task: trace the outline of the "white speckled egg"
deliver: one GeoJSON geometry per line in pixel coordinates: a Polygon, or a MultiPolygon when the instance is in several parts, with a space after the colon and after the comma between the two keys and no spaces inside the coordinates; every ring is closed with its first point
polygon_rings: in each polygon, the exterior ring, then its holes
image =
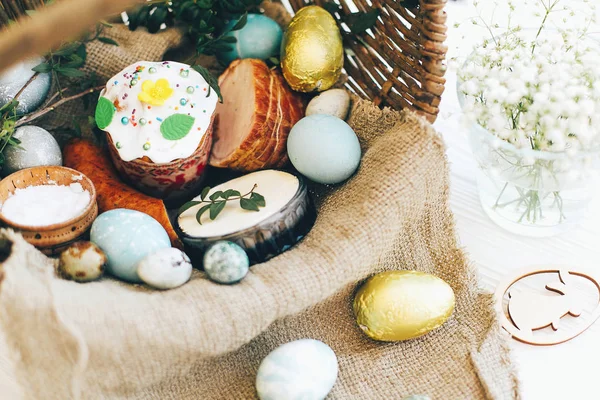
{"type": "Polygon", "coordinates": [[[330,89],[313,98],[309,103],[306,109],[306,116],[321,114],[331,115],[343,120],[347,117],[350,105],[350,97],[347,91],[343,89],[330,89]]]}
{"type": "Polygon", "coordinates": [[[192,265],[188,256],[183,252],[176,248],[165,248],[149,255],[138,264],[137,273],[141,280],[150,286],[157,289],[170,289],[178,287],[184,284],[190,279],[192,272],[192,265]]]}
{"type": "Polygon", "coordinates": [[[358,168],[361,158],[361,149],[357,136],[350,126],[340,119],[330,115],[317,114],[305,117],[293,127],[288,137],[287,148],[290,161],[299,172],[313,181],[324,184],[336,184],[344,181],[352,176],[358,168]]]}
{"type": "Polygon", "coordinates": [[[256,387],[258,395],[261,400],[290,400],[294,399],[313,400],[321,400],[325,398],[333,387],[337,379],[338,371],[337,357],[331,348],[321,341],[310,339],[302,339],[285,344],[272,351],[261,363],[258,370],[256,381],[256,387]]]}
{"type": "Polygon", "coordinates": [[[103,275],[107,259],[105,254],[97,246],[90,242],[85,241],[81,241],[73,244],[67,249],[61,253],[59,260],[58,272],[63,278],[73,280],[79,282],[89,282],[98,279],[103,275]]]}
{"type": "Polygon", "coordinates": [[[203,259],[203,268],[210,280],[224,284],[230,284],[238,282],[246,276],[249,270],[249,259],[245,251],[238,245],[232,242],[226,241],[219,241],[212,245],[205,253],[203,259]]]}
{"type": "Polygon", "coordinates": [[[113,275],[123,280],[135,283],[142,282],[136,270],[139,262],[147,256],[162,249],[171,247],[170,241],[167,232],[155,219],[144,213],[138,211],[126,209],[115,209],[103,213],[93,223],[90,234],[92,242],[102,249],[108,258],[107,271],[113,275]]]}

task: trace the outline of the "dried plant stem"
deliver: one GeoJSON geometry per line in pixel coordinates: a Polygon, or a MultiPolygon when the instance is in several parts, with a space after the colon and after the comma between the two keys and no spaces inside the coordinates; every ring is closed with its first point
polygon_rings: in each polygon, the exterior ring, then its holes
{"type": "MultiPolygon", "coordinates": [[[[68,102],[82,97],[89,94],[100,91],[105,87],[103,86],[99,86],[74,95],[73,96],[65,97],[61,99],[53,104],[35,112],[31,114],[27,115],[20,119],[15,123],[15,128],[16,128],[29,123],[34,120],[39,118],[53,111],[62,105],[68,102]]],[[[50,102],[56,98],[60,94],[57,92],[50,100],[50,102]]],[[[66,88],[63,92],[67,90],[66,88]]]]}
{"type": "MultiPolygon", "coordinates": [[[[11,26],[0,35],[0,72],[22,60],[35,55],[44,54],[52,49],[60,46],[64,41],[74,38],[103,18],[116,14],[138,3],[143,3],[143,0],[64,0],[48,6],[31,17],[11,26]],[[60,27],[59,31],[55,27],[60,27]]],[[[14,1],[3,1],[2,4],[6,12],[6,5],[17,7],[14,1]]],[[[19,9],[13,11],[19,14],[19,9]]]]}
{"type": "Polygon", "coordinates": [[[17,100],[18,98],[31,83],[38,77],[39,73],[37,72],[35,72],[32,76],[26,83],[16,94],[13,99],[13,100],[17,100]]]}

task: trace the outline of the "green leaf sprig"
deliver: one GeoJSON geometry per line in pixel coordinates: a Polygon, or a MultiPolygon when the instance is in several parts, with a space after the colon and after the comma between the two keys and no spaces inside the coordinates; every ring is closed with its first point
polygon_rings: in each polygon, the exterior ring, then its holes
{"type": "Polygon", "coordinates": [[[255,184],[249,192],[243,195],[239,191],[231,189],[224,191],[216,191],[208,197],[211,187],[204,188],[200,196],[200,201],[191,201],[184,204],[179,210],[179,215],[193,207],[201,205],[196,215],[196,219],[200,225],[202,225],[201,218],[207,211],[211,220],[215,220],[224,209],[227,202],[239,200],[240,207],[245,210],[258,212],[261,208],[266,206],[266,201],[264,197],[255,191],[259,185],[255,184]]]}
{"type": "Polygon", "coordinates": [[[207,70],[194,64],[200,55],[214,55],[220,52],[231,50],[237,39],[227,35],[233,31],[240,30],[246,25],[248,12],[258,11],[262,0],[150,0],[145,4],[127,12],[130,30],[135,30],[141,26],[145,26],[150,33],[159,32],[164,23],[167,27],[178,26],[184,28],[188,35],[195,44],[196,54],[188,63],[203,75],[209,85],[218,95],[222,103],[222,99],[217,81],[207,70]],[[225,29],[230,20],[238,20],[231,28],[225,29]]]}
{"type": "MultiPolygon", "coordinates": [[[[38,73],[51,73],[57,84],[60,95],[62,97],[62,87],[59,77],[79,79],[81,85],[86,85],[91,78],[85,72],[80,69],[84,66],[87,56],[86,44],[96,40],[109,45],[118,46],[117,42],[110,38],[103,36],[104,29],[112,27],[109,23],[103,22],[98,25],[93,33],[88,33],[79,40],[67,43],[63,45],[58,49],[48,54],[45,61],[34,67],[32,70],[38,73]]],[[[91,83],[87,86],[92,87],[91,83]]]]}
{"type": "Polygon", "coordinates": [[[4,162],[4,157],[3,153],[5,148],[9,145],[19,147],[21,142],[16,138],[13,137],[15,130],[15,126],[17,118],[17,109],[19,102],[16,100],[12,100],[0,108],[0,167],[4,162]]]}

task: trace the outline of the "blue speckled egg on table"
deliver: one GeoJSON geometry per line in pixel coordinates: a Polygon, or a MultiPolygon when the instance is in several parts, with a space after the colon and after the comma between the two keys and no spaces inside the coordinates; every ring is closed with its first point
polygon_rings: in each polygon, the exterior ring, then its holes
{"type": "Polygon", "coordinates": [[[321,400],[325,398],[333,387],[337,379],[338,371],[337,357],[331,348],[321,341],[310,339],[302,339],[285,344],[272,351],[261,363],[258,370],[256,381],[256,387],[258,395],[261,400],[290,400],[294,399],[313,400],[321,400]]]}
{"type": "Polygon", "coordinates": [[[203,268],[209,278],[213,281],[224,284],[232,284],[240,281],[246,276],[249,270],[249,259],[245,251],[238,245],[232,242],[226,241],[219,241],[212,245],[205,253],[203,259],[203,268]]]}
{"type": "MultiPolygon", "coordinates": [[[[236,38],[237,42],[231,44],[232,50],[220,52],[218,56],[220,60],[228,64],[232,61],[239,58],[243,59],[248,58],[260,59],[265,60],[279,54],[283,33],[279,25],[273,20],[263,15],[257,14],[248,14],[247,23],[242,29],[228,33],[225,37],[232,37],[236,38]]],[[[227,25],[225,29],[231,29],[238,21],[234,20],[227,25]]]]}
{"type": "Polygon", "coordinates": [[[317,114],[305,117],[292,128],[288,138],[287,147],[289,159],[297,170],[302,174],[313,181],[324,184],[335,184],[340,183],[351,177],[359,166],[361,158],[361,149],[357,136],[351,127],[344,121],[331,115],[317,114]]]}
{"type": "Polygon", "coordinates": [[[92,242],[98,246],[108,257],[107,272],[123,280],[134,283],[142,282],[137,273],[137,264],[150,254],[154,253],[159,249],[171,247],[168,235],[164,228],[153,218],[148,215],[138,211],[125,209],[116,209],[102,213],[93,223],[90,234],[92,242]]]}

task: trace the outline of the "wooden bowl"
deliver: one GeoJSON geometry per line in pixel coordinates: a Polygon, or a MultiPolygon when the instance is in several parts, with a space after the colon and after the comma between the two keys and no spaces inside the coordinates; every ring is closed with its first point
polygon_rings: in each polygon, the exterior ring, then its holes
{"type": "Polygon", "coordinates": [[[0,225],[11,228],[21,233],[26,240],[47,255],[56,255],[75,241],[84,239],[98,214],[98,209],[96,201],[96,190],[91,180],[80,172],[66,167],[54,166],[41,166],[18,171],[3,179],[0,183],[0,203],[3,204],[16,189],[30,186],[47,184],[52,181],[59,185],[69,185],[73,183],[80,183],[84,189],[90,193],[90,202],[79,215],[65,222],[46,226],[29,226],[17,224],[7,219],[0,212],[0,225]],[[83,179],[73,179],[74,176],[81,177],[83,179]]]}

